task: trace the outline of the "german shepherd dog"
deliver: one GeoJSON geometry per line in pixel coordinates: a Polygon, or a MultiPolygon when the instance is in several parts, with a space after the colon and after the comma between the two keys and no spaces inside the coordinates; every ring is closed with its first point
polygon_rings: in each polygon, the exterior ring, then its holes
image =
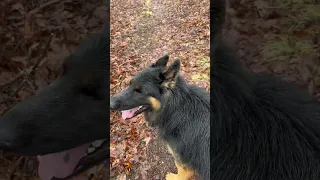
{"type": "Polygon", "coordinates": [[[143,112],[145,120],[152,126],[158,128],[159,136],[167,143],[169,150],[174,157],[176,166],[178,170],[177,174],[170,173],[166,175],[166,180],[186,180],[191,178],[195,175],[199,175],[201,179],[207,180],[210,179],[210,160],[209,156],[210,136],[209,119],[210,107],[209,103],[210,99],[209,93],[199,87],[187,84],[185,80],[179,75],[180,67],[180,61],[176,60],[168,67],[166,67],[170,56],[166,55],[158,60],[153,64],[137,74],[131,81],[130,85],[125,89],[110,99],[110,108],[114,110],[121,111],[123,119],[129,119],[143,112]]]}
{"type": "MultiPolygon", "coordinates": [[[[320,102],[315,99],[306,92],[299,89],[294,85],[283,81],[278,78],[269,75],[257,74],[252,74],[244,70],[240,62],[233,49],[224,43],[218,34],[211,34],[216,37],[211,42],[211,60],[212,64],[211,77],[211,97],[210,101],[211,109],[211,141],[210,145],[211,165],[211,179],[218,180],[320,180],[320,102]]],[[[212,12],[224,14],[224,0],[216,0],[213,5],[216,7],[212,12]]],[[[224,20],[213,19],[215,27],[219,27],[224,20]]],[[[218,14],[211,14],[211,17],[216,17],[218,14]]]]}
{"type": "Polygon", "coordinates": [[[50,180],[54,177],[63,179],[67,179],[109,158],[109,102],[109,62],[110,64],[109,30],[108,23],[103,30],[95,35],[85,42],[81,44],[77,50],[65,60],[62,75],[49,86],[43,89],[37,94],[19,103],[4,115],[0,120],[0,150],[16,153],[20,155],[31,156],[38,156],[39,160],[39,175],[42,180],[50,180]]]}
{"type": "Polygon", "coordinates": [[[211,162],[211,178],[222,180],[250,180],[254,179],[259,180],[274,180],[278,179],[289,180],[320,180],[320,103],[306,92],[300,90],[295,86],[270,76],[264,75],[251,74],[243,69],[240,63],[232,53],[232,49],[220,42],[214,51],[213,70],[214,76],[211,77],[211,112],[211,162]]]}

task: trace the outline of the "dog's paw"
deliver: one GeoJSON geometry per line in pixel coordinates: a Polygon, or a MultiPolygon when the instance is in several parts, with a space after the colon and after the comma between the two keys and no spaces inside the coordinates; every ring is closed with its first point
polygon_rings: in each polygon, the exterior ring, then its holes
{"type": "Polygon", "coordinates": [[[177,174],[169,173],[167,174],[166,175],[166,180],[179,180],[178,175],[177,174]]]}

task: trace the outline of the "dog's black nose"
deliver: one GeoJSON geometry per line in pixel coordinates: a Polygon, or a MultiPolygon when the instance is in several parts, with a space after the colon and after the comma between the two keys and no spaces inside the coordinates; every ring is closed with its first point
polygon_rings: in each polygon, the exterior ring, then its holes
{"type": "Polygon", "coordinates": [[[15,136],[8,130],[4,128],[6,127],[0,127],[0,149],[3,150],[9,150],[13,148],[14,144],[14,138],[15,136]]]}
{"type": "Polygon", "coordinates": [[[12,149],[12,144],[8,142],[4,141],[1,141],[0,144],[0,149],[2,150],[6,150],[7,151],[12,149]]]}
{"type": "Polygon", "coordinates": [[[118,106],[118,104],[116,103],[117,102],[111,99],[110,102],[110,109],[116,109],[118,106]]]}

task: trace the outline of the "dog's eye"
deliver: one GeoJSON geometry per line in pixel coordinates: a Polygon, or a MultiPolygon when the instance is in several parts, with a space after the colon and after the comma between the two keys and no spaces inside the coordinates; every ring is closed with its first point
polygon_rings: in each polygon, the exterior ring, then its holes
{"type": "Polygon", "coordinates": [[[141,85],[139,84],[135,84],[135,91],[139,93],[141,93],[141,85]]]}
{"type": "Polygon", "coordinates": [[[136,92],[141,93],[141,89],[135,89],[136,92]]]}

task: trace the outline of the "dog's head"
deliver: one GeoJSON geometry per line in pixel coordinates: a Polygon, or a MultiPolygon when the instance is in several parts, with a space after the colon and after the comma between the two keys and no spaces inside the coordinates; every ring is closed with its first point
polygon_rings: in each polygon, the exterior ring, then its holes
{"type": "MultiPolygon", "coordinates": [[[[36,95],[26,99],[14,107],[0,118],[0,150],[10,151],[22,155],[38,155],[40,160],[39,172],[43,179],[51,179],[52,176],[62,177],[70,175],[74,169],[76,165],[82,166],[85,164],[78,164],[79,160],[84,157],[88,152],[91,159],[94,154],[92,147],[97,148],[102,144],[102,141],[91,143],[94,141],[109,138],[109,113],[109,108],[107,103],[109,99],[109,78],[108,74],[110,57],[109,52],[109,34],[107,29],[104,29],[102,33],[97,34],[79,47],[64,63],[62,75],[49,86],[43,89],[36,95]]],[[[107,158],[109,154],[105,151],[100,159],[107,158]]],[[[109,139],[107,139],[106,144],[108,144],[109,139]]]]}
{"type": "Polygon", "coordinates": [[[180,69],[180,61],[176,60],[168,67],[166,67],[169,59],[168,54],[159,59],[153,64],[137,74],[131,81],[129,86],[125,89],[111,98],[110,101],[110,109],[118,111],[122,111],[122,115],[123,119],[130,119],[134,117],[143,112],[150,111],[158,111],[161,107],[161,98],[166,91],[174,86],[177,77],[180,69]]]}

